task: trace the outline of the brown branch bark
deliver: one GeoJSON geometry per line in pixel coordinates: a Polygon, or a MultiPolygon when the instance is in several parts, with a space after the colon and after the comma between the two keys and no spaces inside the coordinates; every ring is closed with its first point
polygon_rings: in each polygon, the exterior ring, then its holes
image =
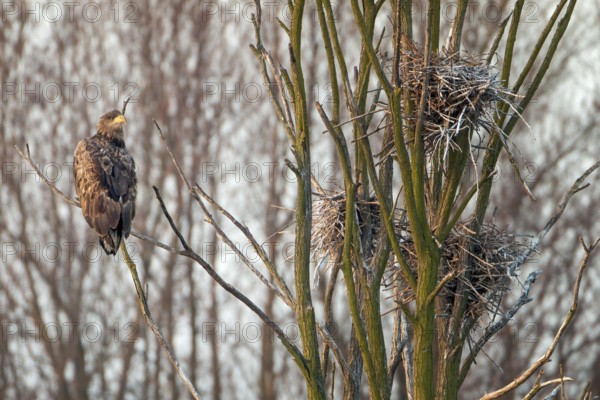
{"type": "Polygon", "coordinates": [[[289,339],[277,324],[266,315],[260,307],[259,307],[242,293],[226,281],[214,270],[212,266],[191,248],[176,225],[166,207],[158,188],[154,187],[154,190],[159,201],[161,208],[171,227],[171,228],[178,238],[184,249],[181,255],[190,258],[202,266],[212,279],[216,281],[220,286],[239,300],[244,304],[252,311],[266,324],[273,330],[283,344],[293,357],[303,374],[307,377],[308,371],[306,368],[306,360],[300,351],[289,339]]]}
{"type": "Polygon", "coordinates": [[[585,253],[579,267],[577,276],[573,291],[573,297],[571,306],[565,318],[559,328],[552,342],[544,354],[535,361],[529,368],[507,385],[495,391],[485,395],[479,400],[490,400],[498,398],[508,393],[521,385],[531,377],[539,368],[548,363],[557,345],[573,318],[577,310],[579,302],[579,293],[581,281],[590,256],[596,245],[600,242],[600,238],[588,247],[580,237],[580,241],[585,253]]]}

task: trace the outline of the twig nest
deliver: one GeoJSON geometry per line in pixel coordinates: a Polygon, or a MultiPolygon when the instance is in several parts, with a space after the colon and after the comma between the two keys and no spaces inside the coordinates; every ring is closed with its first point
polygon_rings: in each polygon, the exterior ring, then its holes
{"type": "MultiPolygon", "coordinates": [[[[527,244],[525,240],[519,240],[517,235],[499,229],[493,224],[484,225],[476,238],[465,224],[460,224],[449,236],[443,244],[439,276],[439,280],[449,274],[455,274],[454,278],[448,281],[439,294],[446,302],[449,314],[456,296],[467,296],[467,312],[473,317],[477,318],[485,311],[496,313],[504,296],[510,287],[511,280],[508,269],[511,264],[526,250],[527,244]]],[[[405,285],[398,265],[394,264],[390,271],[386,284],[388,288],[396,286],[400,288],[398,301],[410,301],[414,296],[411,290],[405,285]]],[[[404,255],[415,275],[417,270],[414,246],[411,238],[403,242],[404,255]]]]}
{"type": "Polygon", "coordinates": [[[445,151],[450,147],[456,146],[456,136],[470,128],[474,131],[482,127],[489,131],[495,128],[493,116],[498,103],[507,102],[509,93],[503,88],[497,75],[490,66],[478,59],[469,59],[447,54],[432,55],[429,66],[425,66],[422,51],[414,43],[403,51],[409,62],[401,66],[403,90],[407,90],[415,105],[412,114],[404,116],[407,121],[414,123],[418,115],[425,77],[429,75],[429,84],[425,99],[423,137],[426,150],[430,152],[442,145],[445,151]]]}
{"type": "MultiPolygon", "coordinates": [[[[340,259],[343,245],[346,214],[346,195],[342,192],[329,196],[321,195],[316,198],[313,209],[313,221],[312,246],[313,258],[318,260],[318,264],[322,265],[324,260],[335,263],[340,259]]],[[[379,203],[373,198],[366,200],[357,199],[356,206],[356,217],[359,227],[363,254],[368,262],[374,253],[380,229],[384,229],[381,225],[379,203]]]]}
{"type": "MultiPolygon", "coordinates": [[[[467,311],[474,317],[480,317],[484,311],[496,312],[511,283],[508,268],[528,246],[525,240],[518,240],[518,236],[499,229],[493,224],[484,225],[476,238],[465,224],[459,224],[451,233],[443,244],[439,275],[440,280],[448,274],[454,274],[454,278],[449,280],[438,295],[444,300],[447,307],[452,307],[455,296],[467,296],[467,311]]],[[[346,199],[344,193],[338,193],[330,196],[319,196],[314,200],[312,246],[313,258],[319,266],[329,266],[341,261],[346,213],[346,199]]],[[[361,263],[355,261],[355,266],[369,265],[381,236],[386,234],[382,224],[379,203],[372,198],[366,201],[357,200],[356,217],[359,223],[363,259],[361,263]]],[[[416,277],[418,269],[417,257],[411,230],[404,210],[396,209],[394,220],[394,227],[405,259],[416,277]]],[[[384,284],[386,290],[396,289],[393,296],[396,302],[408,303],[414,298],[414,294],[404,281],[398,262],[392,254],[388,263],[386,278],[384,284]]]]}

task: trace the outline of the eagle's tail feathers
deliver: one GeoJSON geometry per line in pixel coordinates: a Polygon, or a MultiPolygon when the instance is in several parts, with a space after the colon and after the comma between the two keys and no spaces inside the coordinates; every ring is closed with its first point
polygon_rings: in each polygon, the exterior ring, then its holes
{"type": "Polygon", "coordinates": [[[99,242],[101,246],[108,255],[115,255],[121,243],[122,238],[121,233],[117,230],[109,229],[109,234],[104,235],[99,238],[99,242]]]}

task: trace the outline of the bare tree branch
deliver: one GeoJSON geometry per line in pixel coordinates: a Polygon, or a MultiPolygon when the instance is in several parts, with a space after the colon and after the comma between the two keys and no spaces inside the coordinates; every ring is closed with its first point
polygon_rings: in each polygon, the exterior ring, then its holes
{"type": "MultiPolygon", "coordinates": [[[[600,238],[588,247],[581,237],[580,241],[585,253],[584,257],[581,261],[573,291],[573,298],[571,306],[566,316],[558,330],[552,342],[545,353],[534,362],[529,368],[507,385],[495,391],[485,395],[479,400],[489,400],[498,398],[508,393],[521,385],[528,379],[541,367],[549,361],[558,343],[574,316],[578,308],[579,292],[581,281],[590,256],[596,245],[600,242],[600,238]]],[[[570,196],[565,196],[567,201],[570,196]]]]}
{"type": "Polygon", "coordinates": [[[554,214],[548,221],[544,227],[532,241],[527,249],[514,261],[508,266],[508,272],[511,276],[515,276],[515,270],[525,263],[529,259],[530,255],[538,249],[541,242],[562,215],[571,197],[588,186],[589,185],[581,185],[587,178],[587,177],[600,167],[600,160],[587,169],[573,184],[556,208],[554,214]]]}
{"type": "Polygon", "coordinates": [[[182,380],[192,397],[197,400],[200,400],[201,398],[194,386],[183,371],[174,353],[155,322],[152,317],[143,288],[138,275],[135,263],[131,259],[126,249],[125,240],[123,240],[121,244],[121,252],[129,269],[134,282],[141,310],[148,325],[156,337],[160,345],[167,354],[170,362],[173,367],[182,380]]]}
{"type": "Polygon", "coordinates": [[[60,190],[51,182],[48,179],[40,170],[35,163],[31,158],[30,153],[29,146],[26,142],[25,147],[25,152],[17,146],[14,146],[16,150],[19,154],[35,171],[38,176],[42,179],[45,184],[49,186],[52,191],[56,194],[62,197],[65,201],[74,206],[81,207],[79,201],[71,198],[65,194],[60,190]]]}
{"type": "Polygon", "coordinates": [[[317,326],[320,334],[324,341],[329,347],[332,350],[337,362],[341,366],[343,375],[346,375],[349,370],[346,360],[342,352],[337,343],[330,333],[326,326],[322,323],[318,322],[317,326]]]}
{"type": "Polygon", "coordinates": [[[185,175],[181,166],[174,155],[158,123],[154,120],[158,133],[174,164],[180,177],[187,187],[193,199],[199,204],[206,219],[215,229],[219,238],[225,242],[243,261],[246,266],[271,290],[288,305],[294,307],[294,300],[290,290],[283,279],[269,259],[267,254],[248,229],[236,219],[200,188],[198,184],[192,185],[185,175]],[[280,288],[281,290],[275,287],[259,272],[242,252],[236,247],[234,243],[225,233],[217,223],[198,194],[198,193],[234,224],[247,238],[280,288]]]}
{"type": "Polygon", "coordinates": [[[503,315],[501,319],[486,329],[484,334],[471,348],[470,353],[465,360],[462,365],[458,379],[462,383],[470,369],[471,366],[478,354],[487,342],[508,323],[525,304],[527,304],[534,300],[529,295],[532,286],[540,272],[538,271],[534,271],[529,274],[523,286],[523,290],[517,302],[503,315]]]}
{"type": "MultiPolygon", "coordinates": [[[[196,183],[193,187],[194,191],[199,193],[203,198],[236,226],[244,235],[249,241],[253,248],[257,253],[283,292],[276,288],[269,282],[265,279],[261,279],[262,275],[251,266],[247,264],[252,271],[256,274],[260,274],[259,278],[287,304],[293,308],[295,303],[293,296],[283,278],[278,272],[270,260],[264,249],[258,242],[248,228],[234,217],[210,196],[196,183]]],[[[216,223],[202,201],[197,200],[209,222],[218,232],[222,240],[230,242],[232,241],[225,235],[221,229],[216,223]]],[[[239,252],[234,249],[234,251],[239,252]]]]}
{"type": "Polygon", "coordinates": [[[274,331],[282,343],[290,353],[302,372],[308,380],[308,371],[306,365],[306,360],[298,348],[294,345],[277,324],[266,315],[263,310],[233,286],[227,282],[214,270],[212,266],[191,248],[183,236],[172,218],[165,205],[159,190],[157,187],[153,187],[160,204],[161,208],[173,231],[176,235],[184,248],[183,256],[190,258],[200,264],[209,275],[213,279],[224,289],[244,304],[274,331]]]}
{"type": "Polygon", "coordinates": [[[536,378],[535,382],[532,388],[523,398],[523,400],[529,400],[533,399],[536,394],[541,390],[546,387],[551,385],[560,384],[559,388],[563,386],[564,382],[569,382],[574,380],[568,377],[561,376],[560,378],[556,378],[542,383],[541,379],[545,370],[541,369],[536,378]]]}

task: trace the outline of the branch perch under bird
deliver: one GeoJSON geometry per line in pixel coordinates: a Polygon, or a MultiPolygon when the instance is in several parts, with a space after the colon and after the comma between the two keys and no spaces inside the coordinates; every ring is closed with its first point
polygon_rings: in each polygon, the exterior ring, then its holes
{"type": "MultiPolygon", "coordinates": [[[[140,308],[148,325],[159,343],[167,355],[171,364],[183,382],[192,397],[197,400],[202,399],[194,386],[184,373],[174,353],[155,322],[152,317],[142,285],[138,275],[136,266],[129,256],[125,243],[122,239],[120,247],[122,253],[125,261],[129,269],[135,286],[140,308]]],[[[54,185],[40,170],[32,159],[28,144],[25,144],[24,150],[15,145],[16,152],[34,169],[36,173],[49,188],[57,195],[61,197],[69,204],[81,208],[80,202],[68,196],[54,185]]],[[[179,251],[154,239],[139,233],[131,232],[134,236],[172,252],[180,254],[179,251]]],[[[124,112],[130,99],[124,101],[123,109],[124,112]]]]}
{"type": "Polygon", "coordinates": [[[129,255],[126,248],[125,239],[121,243],[121,252],[130,271],[136,290],[140,308],[148,325],[156,337],[160,345],[167,354],[170,362],[183,382],[191,396],[197,400],[202,399],[193,384],[187,377],[183,371],[173,351],[162,334],[159,328],[152,318],[145,293],[138,275],[136,265],[132,260],[129,255]]]}

